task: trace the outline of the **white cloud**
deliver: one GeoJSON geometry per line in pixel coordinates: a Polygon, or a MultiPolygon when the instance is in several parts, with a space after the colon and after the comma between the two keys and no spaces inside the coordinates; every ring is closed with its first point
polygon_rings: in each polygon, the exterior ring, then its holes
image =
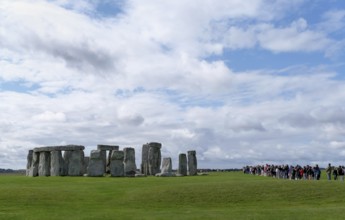
{"type": "Polygon", "coordinates": [[[312,31],[307,29],[307,22],[302,18],[298,20],[291,23],[290,27],[282,28],[275,28],[268,26],[263,29],[259,35],[259,41],[261,46],[265,49],[270,50],[274,52],[289,52],[304,51],[308,52],[315,51],[324,51],[330,45],[331,41],[321,32],[312,31]]]}
{"type": "Polygon", "coordinates": [[[31,118],[35,121],[42,122],[64,122],[66,121],[66,117],[64,113],[60,112],[53,112],[47,111],[40,114],[36,115],[35,115],[31,118]]]}
{"type": "MultiPolygon", "coordinates": [[[[142,144],[151,141],[163,142],[163,155],[172,157],[176,161],[178,154],[193,149],[197,150],[201,167],[227,167],[265,161],[294,161],[298,159],[308,162],[322,159],[325,145],[338,146],[343,140],[345,128],[343,115],[344,111],[340,104],[345,102],[345,90],[342,82],[334,80],[335,73],[317,69],[295,68],[288,70],[256,70],[244,72],[233,72],[222,56],[224,47],[233,50],[262,48],[276,53],[293,52],[325,52],[331,43],[340,44],[330,38],[327,33],[309,24],[305,18],[298,18],[286,25],[278,25],[274,20],[280,20],[291,10],[297,9],[304,1],[271,1],[269,6],[266,1],[193,1],[186,2],[128,1],[116,17],[93,17],[98,3],[86,1],[1,1],[0,45],[2,49],[0,55],[0,86],[19,81],[28,87],[23,91],[0,89],[0,132],[1,159],[0,166],[22,168],[25,164],[26,150],[36,146],[74,143],[83,145],[92,150],[97,144],[105,143],[136,147],[138,153],[142,144]],[[321,154],[315,158],[304,153],[312,150],[321,154]],[[221,58],[212,60],[213,54],[221,58]]],[[[332,17],[336,28],[342,18],[340,13],[332,17]]]]}

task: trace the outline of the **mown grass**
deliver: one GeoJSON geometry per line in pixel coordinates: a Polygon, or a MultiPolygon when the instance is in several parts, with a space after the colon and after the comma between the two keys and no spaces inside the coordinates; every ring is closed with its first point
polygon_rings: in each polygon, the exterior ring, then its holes
{"type": "Polygon", "coordinates": [[[100,178],[72,177],[41,177],[33,178],[22,176],[0,176],[0,219],[152,219],[302,219],[345,219],[345,183],[338,181],[327,182],[324,177],[322,181],[299,181],[279,180],[271,178],[245,175],[240,172],[232,172],[230,173],[212,173],[208,176],[165,178],[150,177],[142,178],[112,178],[108,177],[100,178]]]}

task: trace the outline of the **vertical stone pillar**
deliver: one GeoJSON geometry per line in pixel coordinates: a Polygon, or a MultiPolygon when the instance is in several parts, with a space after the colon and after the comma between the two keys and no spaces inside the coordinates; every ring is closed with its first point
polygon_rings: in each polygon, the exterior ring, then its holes
{"type": "Polygon", "coordinates": [[[112,152],[114,150],[119,150],[119,146],[115,145],[106,145],[100,144],[98,145],[97,146],[97,150],[101,150],[101,156],[103,160],[105,168],[105,172],[108,173],[110,173],[110,164],[112,152]],[[107,154],[107,150],[108,152],[108,157],[107,154]]]}
{"type": "Polygon", "coordinates": [[[189,174],[190,176],[197,175],[197,164],[196,151],[190,151],[186,152],[188,153],[188,168],[189,174]]]}
{"type": "Polygon", "coordinates": [[[148,160],[149,175],[154,175],[158,173],[160,173],[161,157],[161,144],[159,143],[151,142],[150,144],[149,142],[148,160]]]}
{"type": "Polygon", "coordinates": [[[116,177],[120,177],[124,176],[124,152],[122,151],[117,151],[116,150],[112,151],[112,152],[110,164],[110,172],[111,176],[116,177]]]}
{"type": "Polygon", "coordinates": [[[149,148],[149,144],[144,144],[142,147],[142,158],[141,169],[141,173],[145,175],[149,175],[149,171],[148,166],[149,168],[148,159],[148,154],[149,148]]]}
{"type": "Polygon", "coordinates": [[[105,172],[106,172],[107,162],[107,154],[106,150],[101,150],[101,159],[102,159],[105,172]]]}
{"type": "Polygon", "coordinates": [[[187,174],[187,158],[186,154],[181,153],[180,155],[179,153],[179,162],[178,169],[177,171],[178,175],[182,176],[186,176],[187,174]]]}
{"type": "Polygon", "coordinates": [[[50,152],[48,151],[47,151],[40,152],[39,157],[38,175],[41,176],[50,176],[50,152]]]}
{"type": "Polygon", "coordinates": [[[32,165],[33,155],[33,150],[29,150],[28,152],[27,159],[26,174],[26,176],[29,176],[30,174],[30,170],[32,165]]]}
{"type": "Polygon", "coordinates": [[[133,148],[125,148],[123,149],[124,153],[124,170],[125,176],[127,176],[134,177],[136,173],[135,153],[135,149],[133,148]]]}
{"type": "Polygon", "coordinates": [[[63,160],[61,151],[57,150],[54,150],[50,152],[51,161],[50,170],[50,175],[53,176],[61,176],[65,173],[63,173],[64,169],[64,160],[63,160]]]}
{"type": "Polygon", "coordinates": [[[99,177],[104,175],[105,171],[105,169],[103,161],[101,154],[101,150],[92,150],[90,154],[90,158],[89,163],[87,174],[91,177],[99,177]]]}
{"type": "Polygon", "coordinates": [[[38,152],[33,152],[32,163],[31,162],[31,167],[29,171],[29,175],[30,177],[34,177],[38,176],[39,161],[39,157],[40,153],[38,152]]]}
{"type": "Polygon", "coordinates": [[[67,175],[70,176],[81,176],[82,174],[84,159],[84,151],[82,150],[74,150],[70,151],[65,151],[64,158],[66,162],[67,166],[67,175]]]}
{"type": "Polygon", "coordinates": [[[88,156],[84,157],[84,160],[82,172],[83,175],[88,173],[87,172],[87,171],[89,164],[90,157],[86,157],[88,156]]]}
{"type": "Polygon", "coordinates": [[[172,176],[172,162],[170,157],[168,158],[163,158],[162,162],[162,166],[161,173],[155,175],[158,176],[163,176],[167,177],[168,176],[172,176]]]}

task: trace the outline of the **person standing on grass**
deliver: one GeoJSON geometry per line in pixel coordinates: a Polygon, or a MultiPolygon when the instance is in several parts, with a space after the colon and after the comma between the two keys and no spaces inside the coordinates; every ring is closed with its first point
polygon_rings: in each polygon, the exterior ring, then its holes
{"type": "Polygon", "coordinates": [[[338,172],[337,168],[335,167],[332,168],[333,170],[332,174],[333,173],[334,180],[337,180],[338,172]]]}
{"type": "Polygon", "coordinates": [[[342,166],[339,166],[337,170],[338,172],[339,180],[343,182],[344,180],[344,171],[342,166]]]}
{"type": "Polygon", "coordinates": [[[320,180],[321,172],[321,171],[318,165],[316,163],[316,166],[314,168],[314,180],[320,180]]]}
{"type": "Polygon", "coordinates": [[[327,169],[326,167],[327,180],[331,181],[329,180],[331,180],[331,176],[332,170],[331,163],[329,163],[327,169]]]}

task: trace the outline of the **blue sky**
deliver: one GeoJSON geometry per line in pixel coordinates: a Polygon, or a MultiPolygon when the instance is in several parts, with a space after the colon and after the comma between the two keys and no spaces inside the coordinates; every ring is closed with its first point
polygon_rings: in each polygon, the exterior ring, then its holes
{"type": "Polygon", "coordinates": [[[78,144],[86,146],[86,154],[98,144],[116,144],[122,147],[135,147],[138,167],[140,163],[141,145],[154,140],[163,144],[162,155],[173,159],[173,168],[177,166],[178,155],[192,149],[197,151],[199,168],[230,168],[259,163],[319,164],[323,166],[330,162],[344,165],[345,147],[345,93],[344,83],[345,49],[345,2],[340,0],[256,0],[246,1],[238,0],[218,1],[204,0],[178,1],[159,1],[147,0],[139,1],[25,0],[21,1],[3,0],[0,4],[0,168],[25,168],[27,151],[33,147],[49,145],[78,144]]]}

